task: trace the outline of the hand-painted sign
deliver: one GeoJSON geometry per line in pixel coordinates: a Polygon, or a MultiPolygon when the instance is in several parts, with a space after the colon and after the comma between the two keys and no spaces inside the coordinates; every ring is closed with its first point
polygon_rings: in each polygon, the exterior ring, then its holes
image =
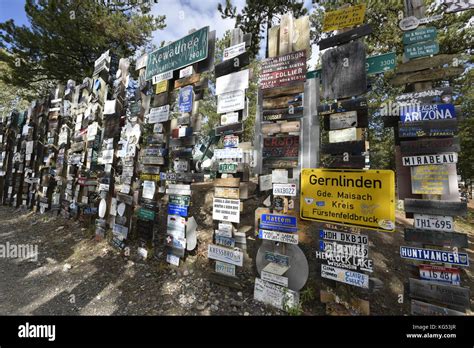
{"type": "Polygon", "coordinates": [[[396,63],[396,51],[371,57],[367,57],[366,62],[366,71],[368,75],[371,75],[386,72],[395,69],[396,63]]]}
{"type": "Polygon", "coordinates": [[[228,263],[238,266],[243,266],[243,252],[237,249],[231,249],[217,245],[209,244],[208,247],[208,258],[228,263]]]}
{"type": "Polygon", "coordinates": [[[323,26],[322,31],[325,32],[351,27],[358,25],[363,23],[365,15],[366,5],[364,4],[347,7],[325,13],[323,22],[323,26]]]}
{"type": "Polygon", "coordinates": [[[180,88],[179,93],[179,111],[182,113],[189,113],[192,111],[193,103],[193,86],[191,85],[180,88]]]}
{"type": "Polygon", "coordinates": [[[298,157],[299,151],[299,136],[285,136],[281,137],[264,138],[263,151],[263,157],[298,157]]]}
{"type": "Polygon", "coordinates": [[[237,90],[218,95],[217,104],[217,113],[226,113],[234,111],[243,110],[245,106],[245,90],[237,90]]]}
{"type": "Polygon", "coordinates": [[[438,283],[410,278],[409,281],[410,297],[419,299],[426,300],[453,306],[464,309],[470,308],[470,292],[468,288],[438,283]]]}
{"type": "Polygon", "coordinates": [[[268,282],[276,284],[281,286],[288,287],[288,278],[280,275],[271,273],[264,270],[262,270],[261,273],[261,279],[268,282]]]}
{"type": "Polygon", "coordinates": [[[394,172],[389,170],[347,170],[303,169],[301,173],[301,188],[300,211],[302,219],[341,223],[386,231],[395,231],[395,191],[394,172]]]}
{"type": "Polygon", "coordinates": [[[334,241],[345,242],[353,244],[357,244],[368,245],[368,237],[365,235],[356,234],[337,231],[325,230],[320,230],[319,233],[319,237],[322,239],[330,240],[334,241]]]}
{"type": "Polygon", "coordinates": [[[269,240],[277,242],[292,244],[298,244],[298,235],[294,233],[282,232],[260,229],[259,232],[259,237],[260,239],[269,240]]]}
{"type": "Polygon", "coordinates": [[[263,229],[275,230],[285,232],[297,232],[297,222],[296,217],[291,216],[287,215],[271,214],[262,214],[259,226],[263,229]]]}
{"type": "Polygon", "coordinates": [[[409,59],[410,59],[427,56],[434,55],[439,53],[439,45],[437,42],[429,41],[427,42],[423,42],[405,46],[404,49],[405,56],[409,59]]]}
{"type": "Polygon", "coordinates": [[[427,121],[433,120],[450,119],[455,119],[456,115],[455,108],[453,104],[434,104],[430,105],[412,105],[408,107],[403,107],[400,113],[400,118],[402,122],[427,121]]]}
{"type": "Polygon", "coordinates": [[[321,266],[321,276],[324,278],[333,280],[351,285],[357,286],[363,288],[369,288],[369,277],[365,274],[352,271],[323,264],[321,266]]]}
{"type": "Polygon", "coordinates": [[[443,137],[441,136],[449,137],[454,136],[458,131],[458,123],[457,119],[439,119],[441,120],[427,121],[399,122],[399,137],[402,138],[430,137],[443,137]]]}
{"type": "Polygon", "coordinates": [[[231,199],[213,198],[213,220],[226,221],[238,223],[240,222],[240,200],[231,199]]]}
{"type": "Polygon", "coordinates": [[[145,79],[150,80],[153,76],[167,71],[174,70],[187,66],[207,58],[208,52],[208,39],[209,27],[207,26],[196,31],[168,45],[158,49],[148,54],[147,66],[146,68],[145,79]]]}
{"type": "Polygon", "coordinates": [[[400,256],[403,258],[415,260],[428,261],[443,263],[446,263],[463,266],[469,266],[469,259],[467,253],[457,253],[449,251],[438,250],[430,249],[425,249],[413,247],[400,246],[400,256]]]}
{"type": "Polygon", "coordinates": [[[456,172],[456,164],[442,164],[440,165],[433,165],[415,166],[411,167],[411,178],[412,194],[449,194],[458,190],[458,186],[456,172]]]}
{"type": "Polygon", "coordinates": [[[297,307],[299,302],[299,293],[289,289],[266,281],[259,278],[255,278],[254,296],[254,300],[262,302],[271,305],[279,309],[283,310],[287,310],[291,308],[297,307]]]}
{"type": "Polygon", "coordinates": [[[458,156],[457,153],[442,153],[440,154],[427,155],[411,156],[406,156],[402,157],[402,162],[404,166],[430,165],[447,164],[452,164],[457,163],[458,156]]]}
{"type": "Polygon", "coordinates": [[[464,316],[465,313],[447,308],[420,301],[412,300],[411,303],[411,310],[410,315],[434,316],[464,316]]]}
{"type": "Polygon", "coordinates": [[[284,86],[298,82],[304,82],[306,78],[306,54],[305,49],[301,51],[293,52],[281,56],[268,58],[263,61],[260,76],[260,80],[259,84],[261,89],[266,89],[284,86]]]}
{"type": "Polygon", "coordinates": [[[403,43],[404,45],[408,45],[420,42],[429,41],[433,41],[436,39],[437,33],[437,29],[434,27],[425,27],[423,28],[407,32],[406,31],[403,35],[403,43]]]}
{"type": "Polygon", "coordinates": [[[331,143],[335,143],[353,141],[358,141],[363,139],[363,129],[361,128],[357,128],[354,127],[350,128],[335,130],[330,130],[329,133],[329,142],[331,143]]]}
{"type": "Polygon", "coordinates": [[[460,285],[460,270],[456,268],[447,267],[441,266],[427,265],[423,264],[419,266],[419,273],[421,279],[430,280],[440,282],[449,283],[453,285],[460,285]]]}
{"type": "Polygon", "coordinates": [[[414,227],[420,229],[434,230],[443,231],[454,231],[454,224],[452,216],[444,216],[421,214],[414,214],[414,227]]]}
{"type": "Polygon", "coordinates": [[[331,114],[329,117],[329,129],[332,130],[343,129],[345,128],[356,127],[358,126],[357,121],[357,111],[348,111],[350,112],[346,112],[331,114]]]}

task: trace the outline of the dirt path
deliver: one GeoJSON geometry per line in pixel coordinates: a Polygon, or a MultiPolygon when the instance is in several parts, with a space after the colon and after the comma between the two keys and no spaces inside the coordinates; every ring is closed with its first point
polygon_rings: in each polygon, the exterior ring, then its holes
{"type": "MultiPolygon", "coordinates": [[[[178,268],[168,265],[162,258],[141,260],[136,252],[136,246],[132,244],[130,257],[126,257],[105,241],[97,242],[91,237],[91,233],[78,222],[47,214],[43,215],[0,206],[0,244],[38,244],[39,255],[37,261],[6,258],[0,258],[0,314],[55,315],[272,315],[286,314],[253,301],[253,285],[256,272],[253,259],[248,261],[242,275],[243,291],[238,291],[210,283],[207,279],[210,263],[206,257],[206,250],[212,234],[212,215],[210,211],[208,192],[204,192],[194,206],[194,213],[199,225],[199,250],[187,257],[185,262],[178,268]]],[[[411,222],[398,215],[398,233],[384,233],[372,231],[365,231],[370,241],[369,257],[374,260],[374,273],[370,276],[379,279],[376,289],[369,292],[353,288],[350,295],[370,300],[370,315],[401,315],[409,313],[409,302],[406,296],[401,304],[399,300],[410,275],[416,276],[416,267],[399,258],[399,246],[403,245],[402,224],[411,222]]],[[[333,282],[322,280],[319,275],[320,267],[315,257],[316,237],[320,224],[304,221],[300,221],[300,246],[307,256],[310,267],[310,277],[304,289],[303,314],[325,315],[325,306],[319,302],[319,290],[335,286],[333,282]]],[[[474,232],[472,214],[468,218],[457,223],[457,229],[469,233],[470,248],[468,252],[471,257],[474,232]]],[[[253,212],[260,202],[256,198],[245,203],[244,223],[253,224],[253,212]]],[[[462,285],[474,289],[472,267],[461,270],[462,285]]],[[[259,242],[248,235],[248,256],[255,255],[259,242]]]]}

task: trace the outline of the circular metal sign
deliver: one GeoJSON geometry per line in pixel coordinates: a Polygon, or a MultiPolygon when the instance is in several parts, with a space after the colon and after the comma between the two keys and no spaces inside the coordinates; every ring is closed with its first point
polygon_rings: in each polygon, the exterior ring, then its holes
{"type": "Polygon", "coordinates": [[[417,17],[411,16],[409,17],[403,18],[399,23],[399,27],[404,31],[412,30],[417,28],[419,25],[419,20],[417,17]]]}
{"type": "Polygon", "coordinates": [[[270,252],[282,255],[288,256],[289,260],[289,265],[290,267],[283,276],[288,278],[288,288],[295,291],[299,291],[306,283],[309,273],[309,269],[308,262],[303,252],[297,245],[291,244],[273,242],[273,241],[264,240],[257,253],[256,260],[257,269],[259,276],[263,268],[270,262],[265,259],[265,253],[270,252]]]}

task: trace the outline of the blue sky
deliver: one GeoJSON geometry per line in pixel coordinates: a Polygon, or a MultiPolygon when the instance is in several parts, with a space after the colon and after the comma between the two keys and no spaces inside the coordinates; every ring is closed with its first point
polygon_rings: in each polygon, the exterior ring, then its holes
{"type": "MultiPolygon", "coordinates": [[[[193,28],[198,29],[209,24],[211,30],[217,30],[217,37],[222,37],[226,30],[234,28],[234,20],[226,19],[222,19],[220,14],[217,10],[217,4],[220,2],[224,4],[226,0],[159,0],[158,3],[153,5],[152,12],[158,15],[166,15],[166,28],[155,32],[153,36],[153,42],[158,45],[164,40],[165,42],[174,41],[188,34],[189,30],[193,28]]],[[[17,25],[28,24],[28,20],[24,11],[24,0],[0,0],[0,23],[12,18],[17,25]]],[[[244,6],[246,0],[232,0],[233,5],[236,6],[238,11],[244,6]]],[[[306,8],[311,9],[312,5],[310,0],[304,0],[306,8]]],[[[261,52],[261,56],[264,56],[265,45],[262,43],[261,52]]],[[[316,46],[313,46],[313,55],[317,55],[316,46]]],[[[313,58],[310,62],[314,62],[313,58]]]]}

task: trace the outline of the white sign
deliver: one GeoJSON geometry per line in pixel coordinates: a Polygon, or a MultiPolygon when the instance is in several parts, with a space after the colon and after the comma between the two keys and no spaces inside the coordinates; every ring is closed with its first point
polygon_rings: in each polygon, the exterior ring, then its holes
{"type": "Polygon", "coordinates": [[[221,115],[221,126],[237,123],[239,122],[239,114],[236,112],[232,112],[234,113],[227,113],[223,115],[221,115]]]}
{"type": "Polygon", "coordinates": [[[217,104],[217,113],[226,113],[230,112],[244,109],[245,105],[245,90],[237,90],[218,95],[217,104]]]}
{"type": "Polygon", "coordinates": [[[418,214],[414,214],[414,227],[420,229],[432,230],[441,231],[447,231],[451,232],[454,231],[454,224],[452,216],[442,216],[432,215],[418,214]]]}
{"type": "MultiPolygon", "coordinates": [[[[233,228],[233,226],[231,222],[219,222],[218,225],[218,229],[221,231],[225,231],[231,234],[232,234],[233,228]]],[[[232,235],[229,236],[232,237],[232,235]]]]}
{"type": "Polygon", "coordinates": [[[225,148],[223,149],[215,149],[214,152],[214,158],[217,159],[234,159],[239,158],[237,159],[243,158],[243,150],[240,148],[225,148]]]}
{"type": "Polygon", "coordinates": [[[220,236],[225,237],[232,238],[232,233],[231,231],[223,230],[218,229],[220,230],[215,230],[215,234],[216,236],[220,236]]]}
{"type": "Polygon", "coordinates": [[[235,265],[230,264],[225,262],[217,261],[216,260],[215,266],[215,270],[218,274],[219,273],[229,276],[235,276],[235,272],[236,268],[235,265]]]}
{"type": "Polygon", "coordinates": [[[356,127],[357,125],[357,111],[351,111],[347,112],[344,112],[332,114],[329,117],[329,125],[331,130],[352,127],[356,127]]]}
{"type": "Polygon", "coordinates": [[[228,263],[239,266],[243,266],[243,252],[238,249],[231,249],[217,245],[209,244],[208,247],[208,258],[228,263]]]}
{"type": "Polygon", "coordinates": [[[296,184],[273,184],[273,195],[276,196],[296,196],[296,184]]]}
{"type": "Polygon", "coordinates": [[[153,199],[155,192],[155,182],[153,181],[144,181],[143,184],[143,189],[142,196],[147,199],[153,199]]]}
{"type": "Polygon", "coordinates": [[[334,241],[351,243],[352,244],[359,244],[368,245],[368,237],[365,235],[356,234],[337,231],[324,230],[320,230],[319,235],[320,239],[330,240],[334,241]]]}
{"type": "Polygon", "coordinates": [[[353,127],[355,128],[350,128],[338,130],[331,130],[327,133],[329,133],[329,142],[331,143],[335,143],[349,141],[354,141],[359,140],[358,137],[358,128],[353,127]]]}
{"type": "Polygon", "coordinates": [[[262,239],[292,244],[298,244],[298,234],[296,233],[290,233],[274,231],[260,229],[259,232],[259,238],[262,239]]]}
{"type": "Polygon", "coordinates": [[[193,75],[193,66],[191,65],[185,68],[180,70],[179,73],[179,78],[184,78],[193,75]]]}
{"type": "Polygon", "coordinates": [[[217,198],[213,197],[213,220],[226,221],[238,223],[240,222],[240,200],[230,199],[217,198]]]}
{"type": "Polygon", "coordinates": [[[299,294],[294,291],[266,281],[259,278],[255,279],[254,295],[254,299],[261,302],[271,305],[282,310],[297,307],[299,302],[299,294]]]}
{"type": "Polygon", "coordinates": [[[458,157],[457,153],[443,153],[441,154],[425,155],[411,156],[407,156],[402,158],[402,162],[404,166],[428,165],[431,164],[442,164],[457,163],[458,157]]]}
{"type": "Polygon", "coordinates": [[[171,188],[167,188],[166,190],[166,194],[171,195],[185,195],[190,196],[191,194],[191,190],[189,189],[181,189],[171,188]]]}
{"type": "Polygon", "coordinates": [[[170,71],[164,72],[160,74],[156,75],[152,77],[152,84],[156,84],[164,80],[168,80],[173,78],[173,72],[172,70],[170,71]]]}
{"type": "Polygon", "coordinates": [[[136,62],[136,66],[135,70],[139,70],[146,67],[147,59],[148,59],[148,55],[146,52],[145,54],[138,58],[136,62]]]}
{"type": "Polygon", "coordinates": [[[261,278],[266,281],[276,284],[286,287],[288,287],[288,278],[286,277],[271,273],[264,270],[262,270],[261,273],[261,278]]]}
{"type": "Polygon", "coordinates": [[[176,159],[174,161],[174,171],[180,173],[188,171],[189,164],[188,160],[176,159]]]}
{"type": "Polygon", "coordinates": [[[349,270],[344,269],[323,264],[321,266],[321,276],[324,278],[333,280],[351,285],[357,286],[363,288],[369,288],[369,278],[367,275],[349,270]]]}
{"type": "Polygon", "coordinates": [[[286,169],[273,169],[272,172],[272,183],[276,183],[287,184],[288,182],[288,170],[286,169]]]}
{"type": "MultiPolygon", "coordinates": [[[[186,218],[182,217],[178,215],[168,215],[167,224],[168,230],[172,230],[181,231],[184,233],[186,226],[186,218]]],[[[183,234],[182,238],[186,237],[183,234]]]]}
{"type": "Polygon", "coordinates": [[[223,60],[224,61],[230,59],[239,55],[245,52],[245,42],[243,42],[241,43],[224,49],[223,60]]]}
{"type": "Polygon", "coordinates": [[[169,105],[166,105],[155,108],[152,108],[149,113],[148,118],[148,123],[151,124],[159,122],[164,122],[168,120],[169,119],[170,107],[169,105]]]}
{"type": "Polygon", "coordinates": [[[172,254],[167,254],[167,259],[166,259],[168,263],[173,264],[171,265],[179,266],[179,262],[180,258],[177,256],[172,254]]]}
{"type": "Polygon", "coordinates": [[[272,188],[272,174],[267,174],[269,175],[261,175],[259,178],[259,187],[260,191],[264,191],[271,190],[272,188]]]}
{"type": "Polygon", "coordinates": [[[249,69],[248,69],[219,77],[216,80],[216,96],[224,93],[229,92],[248,89],[249,85],[249,69]]]}

